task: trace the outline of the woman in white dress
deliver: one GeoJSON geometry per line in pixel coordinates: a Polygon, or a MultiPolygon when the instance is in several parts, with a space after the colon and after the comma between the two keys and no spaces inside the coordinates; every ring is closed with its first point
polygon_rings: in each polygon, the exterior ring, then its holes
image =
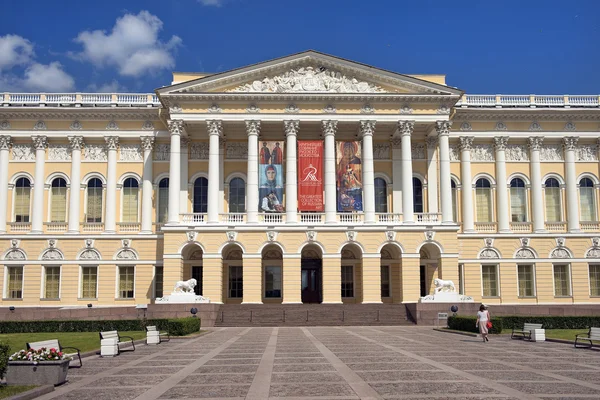
{"type": "Polygon", "coordinates": [[[491,319],[488,311],[486,306],[482,304],[479,309],[477,313],[477,319],[476,326],[478,326],[484,342],[489,341],[488,336],[488,328],[487,324],[491,319]]]}

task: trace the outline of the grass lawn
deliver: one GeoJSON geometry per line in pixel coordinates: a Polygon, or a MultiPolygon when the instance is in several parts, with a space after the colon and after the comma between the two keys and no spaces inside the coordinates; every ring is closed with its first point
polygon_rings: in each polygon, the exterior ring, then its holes
{"type": "Polygon", "coordinates": [[[0,385],[0,399],[4,399],[29,390],[34,388],[37,386],[12,386],[0,385]]]}
{"type": "MultiPolygon", "coordinates": [[[[9,344],[11,354],[25,348],[26,343],[52,339],[58,339],[62,346],[77,347],[81,352],[85,352],[100,349],[100,340],[98,332],[46,332],[42,333],[27,333],[5,334],[0,334],[0,341],[9,344]]],[[[131,332],[118,332],[123,336],[132,336],[134,340],[146,338],[146,332],[142,331],[133,331],[131,332]]]]}
{"type": "MultiPolygon", "coordinates": [[[[560,339],[565,340],[574,341],[577,334],[587,334],[590,329],[545,329],[545,334],[546,338],[555,339],[560,339]]],[[[511,334],[512,330],[510,329],[504,329],[501,334],[511,334]]],[[[593,344],[600,344],[598,341],[594,341],[593,344]]],[[[590,342],[582,342],[586,344],[590,342]]]]}

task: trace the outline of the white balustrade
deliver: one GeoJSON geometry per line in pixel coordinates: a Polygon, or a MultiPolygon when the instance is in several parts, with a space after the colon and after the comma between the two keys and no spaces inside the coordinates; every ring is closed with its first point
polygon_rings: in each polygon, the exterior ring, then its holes
{"type": "Polygon", "coordinates": [[[546,222],[545,225],[547,231],[550,232],[565,232],[567,227],[567,223],[565,222],[546,222]]]}
{"type": "Polygon", "coordinates": [[[8,102],[12,104],[40,104],[41,95],[34,93],[10,93],[9,95],[8,102]]]}
{"type": "Polygon", "coordinates": [[[337,214],[338,218],[338,221],[342,223],[350,223],[354,224],[363,222],[363,218],[364,214],[360,213],[339,213],[337,214]]]}
{"type": "Polygon", "coordinates": [[[487,95],[467,94],[455,105],[465,107],[471,106],[474,107],[495,107],[499,106],[516,107],[529,107],[533,106],[550,107],[600,107],[600,95],[487,95]]]}
{"type": "Polygon", "coordinates": [[[378,213],[376,214],[377,218],[377,221],[383,223],[401,223],[402,221],[402,214],[400,213],[378,213]]]}
{"type": "Polygon", "coordinates": [[[65,232],[68,228],[68,223],[66,222],[45,222],[44,224],[46,227],[46,231],[49,232],[65,232]]]}
{"type": "Polygon", "coordinates": [[[531,232],[532,228],[532,223],[530,222],[512,222],[511,221],[510,226],[511,231],[517,233],[521,233],[525,232],[526,233],[531,232]]]}
{"type": "Polygon", "coordinates": [[[323,223],[324,213],[300,213],[300,223],[309,224],[319,224],[323,223]]]}
{"type": "Polygon", "coordinates": [[[600,102],[600,96],[588,95],[574,95],[569,97],[569,105],[572,106],[595,107],[599,106],[600,102]]]}
{"type": "Polygon", "coordinates": [[[501,105],[512,106],[529,106],[530,104],[530,96],[528,95],[501,95],[500,98],[500,103],[501,105]]]}
{"type": "Polygon", "coordinates": [[[263,213],[259,214],[259,222],[269,224],[281,224],[285,222],[285,214],[281,213],[263,213]]]}
{"type": "Polygon", "coordinates": [[[600,230],[600,222],[593,222],[587,221],[589,222],[580,222],[580,228],[584,231],[588,232],[592,231],[596,231],[600,230]]]}
{"type": "Polygon", "coordinates": [[[463,105],[480,106],[495,106],[496,102],[496,96],[494,95],[466,95],[466,104],[463,105]]]}
{"type": "Polygon", "coordinates": [[[91,222],[93,223],[87,222],[85,222],[81,224],[83,233],[84,232],[100,232],[104,231],[104,223],[100,222],[91,222]]]}
{"type": "Polygon", "coordinates": [[[181,219],[183,223],[192,224],[202,224],[206,223],[206,218],[207,214],[205,213],[183,213],[179,215],[181,215],[181,219]]]}
{"type": "Polygon", "coordinates": [[[497,224],[494,222],[475,222],[475,229],[477,232],[492,233],[497,231],[497,224]]]}
{"type": "Polygon", "coordinates": [[[31,223],[29,222],[11,222],[9,224],[11,232],[29,232],[31,229],[31,223]]]}
{"type": "Polygon", "coordinates": [[[535,98],[535,105],[538,106],[563,106],[565,102],[564,101],[564,96],[560,95],[536,95],[535,98]]]}
{"type": "Polygon", "coordinates": [[[137,105],[144,104],[148,103],[148,95],[146,94],[117,94],[117,104],[137,105]]]}
{"type": "Polygon", "coordinates": [[[415,218],[415,222],[419,224],[437,224],[441,223],[441,213],[414,213],[415,218]]]}
{"type": "Polygon", "coordinates": [[[119,232],[139,232],[141,224],[137,222],[119,222],[121,223],[117,223],[117,224],[119,228],[119,232]]]}
{"type": "Polygon", "coordinates": [[[109,105],[112,101],[112,95],[110,94],[82,94],[81,101],[82,104],[101,105],[109,105]]]}
{"type": "Polygon", "coordinates": [[[54,93],[52,94],[46,94],[46,98],[45,103],[48,104],[59,104],[70,105],[75,103],[76,101],[76,94],[73,93],[69,94],[62,94],[54,93]]]}
{"type": "Polygon", "coordinates": [[[220,221],[224,223],[235,224],[240,224],[245,222],[245,218],[246,214],[244,213],[222,213],[224,214],[220,214],[220,221]]]}

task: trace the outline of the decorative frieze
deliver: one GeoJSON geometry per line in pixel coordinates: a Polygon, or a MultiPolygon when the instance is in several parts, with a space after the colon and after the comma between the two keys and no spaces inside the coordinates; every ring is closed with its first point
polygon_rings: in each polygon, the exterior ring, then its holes
{"type": "Polygon", "coordinates": [[[540,124],[536,121],[532,122],[529,128],[529,131],[542,131],[542,128],[540,124]]]}
{"type": "Polygon", "coordinates": [[[190,160],[207,160],[209,156],[209,143],[205,142],[193,142],[190,147],[190,160]]]}
{"type": "Polygon", "coordinates": [[[106,145],[92,144],[86,144],[84,151],[84,161],[93,161],[98,162],[107,161],[107,150],[106,145]]]}
{"type": "Polygon", "coordinates": [[[247,142],[226,142],[226,158],[229,160],[240,160],[247,159],[248,155],[248,147],[247,142]]]}
{"type": "Polygon", "coordinates": [[[254,104],[251,104],[246,110],[247,113],[260,113],[260,108],[254,104]]]}
{"type": "Polygon", "coordinates": [[[217,104],[212,104],[208,109],[207,111],[210,113],[221,113],[222,111],[221,107],[217,104]]]}
{"type": "Polygon", "coordinates": [[[413,113],[413,109],[409,106],[411,105],[405,105],[400,108],[400,114],[405,114],[403,115],[411,114],[413,113]]]}
{"type": "Polygon", "coordinates": [[[450,114],[450,111],[451,109],[448,105],[444,104],[443,104],[439,106],[439,107],[436,111],[436,113],[442,115],[446,115],[450,114]]]}
{"type": "Polygon", "coordinates": [[[50,144],[48,147],[48,161],[71,161],[70,145],[64,144],[50,144]]]}
{"type": "Polygon", "coordinates": [[[139,162],[143,161],[142,149],[140,144],[124,144],[120,146],[120,161],[125,162],[139,162]]]}
{"type": "Polygon", "coordinates": [[[373,155],[375,160],[389,160],[390,158],[390,144],[388,143],[375,143],[373,147],[373,155]]]}
{"type": "Polygon", "coordinates": [[[505,123],[501,121],[498,121],[495,126],[495,130],[498,131],[506,131],[507,129],[507,127],[505,123]]]}
{"type": "Polygon", "coordinates": [[[540,157],[541,161],[564,161],[563,152],[560,145],[542,145],[540,148],[540,157]]]}
{"type": "Polygon", "coordinates": [[[285,108],[285,112],[288,113],[299,113],[300,110],[299,107],[294,104],[290,104],[285,108]]]}
{"type": "Polygon", "coordinates": [[[529,153],[526,145],[514,144],[510,144],[505,146],[506,161],[529,161],[529,153]]]}
{"type": "Polygon", "coordinates": [[[424,143],[412,143],[411,145],[411,149],[412,159],[415,160],[421,160],[426,159],[426,147],[424,143]]]}
{"type": "Polygon", "coordinates": [[[154,130],[155,128],[153,122],[149,120],[148,120],[144,122],[142,126],[142,130],[154,130]]]}
{"type": "Polygon", "coordinates": [[[333,114],[335,114],[337,111],[336,107],[332,105],[327,105],[323,110],[324,113],[333,114]]]}
{"type": "Polygon", "coordinates": [[[36,122],[33,128],[35,130],[45,130],[47,129],[46,125],[44,121],[40,121],[36,122]]]}
{"type": "Polygon", "coordinates": [[[570,121],[565,124],[564,129],[566,131],[576,131],[576,124],[570,121]]]}
{"type": "Polygon", "coordinates": [[[488,144],[478,144],[472,146],[471,153],[471,161],[476,162],[492,162],[495,160],[494,153],[492,145],[488,144]]]}
{"type": "Polygon", "coordinates": [[[154,161],[170,161],[170,144],[164,143],[159,143],[155,145],[155,149],[153,154],[154,158],[153,157],[154,161]]]}
{"type": "Polygon", "coordinates": [[[16,143],[12,145],[12,155],[14,161],[35,161],[35,154],[32,144],[28,144],[20,143],[16,144],[16,143]]]}
{"type": "Polygon", "coordinates": [[[81,130],[83,127],[81,122],[76,120],[77,121],[73,121],[70,125],[70,130],[81,130]]]}
{"type": "Polygon", "coordinates": [[[460,129],[462,131],[471,131],[472,129],[472,125],[467,121],[466,121],[461,124],[460,129]]]}
{"type": "Polygon", "coordinates": [[[116,121],[113,120],[109,122],[106,127],[106,130],[119,130],[119,127],[116,121]]]}
{"type": "Polygon", "coordinates": [[[363,114],[372,114],[376,111],[375,110],[370,104],[366,104],[361,108],[360,112],[363,114]]]}
{"type": "Polygon", "coordinates": [[[594,162],[598,161],[598,145],[579,145],[576,149],[576,161],[585,162],[594,162]]]}
{"type": "Polygon", "coordinates": [[[0,130],[7,130],[11,129],[11,125],[9,121],[5,120],[0,122],[0,130]]]}
{"type": "Polygon", "coordinates": [[[449,151],[450,159],[451,162],[456,162],[460,161],[460,155],[459,146],[455,144],[451,144],[449,147],[449,151]]]}

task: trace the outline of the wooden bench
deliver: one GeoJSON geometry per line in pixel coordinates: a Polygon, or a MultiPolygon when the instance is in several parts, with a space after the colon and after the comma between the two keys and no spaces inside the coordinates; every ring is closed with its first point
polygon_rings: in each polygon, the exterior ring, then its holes
{"type": "Polygon", "coordinates": [[[589,332],[586,334],[577,334],[575,340],[574,347],[577,348],[578,346],[578,341],[589,341],[589,347],[588,345],[580,346],[579,347],[587,348],[591,348],[593,346],[592,341],[600,341],[600,327],[590,327],[589,332]]]}
{"type": "Polygon", "coordinates": [[[146,326],[146,331],[149,332],[158,332],[159,339],[162,343],[163,339],[165,341],[170,341],[170,336],[169,332],[159,332],[156,326],[146,326]],[[166,339],[163,338],[166,337],[166,339]]]}
{"type": "MultiPolygon", "coordinates": [[[[73,358],[77,357],[79,361],[79,367],[83,366],[79,349],[72,347],[65,347],[61,346],[58,339],[52,339],[50,340],[26,343],[26,348],[29,349],[38,350],[42,348],[50,349],[52,348],[56,349],[61,352],[63,352],[64,356],[73,358]],[[64,352],[67,348],[70,352],[64,352]]],[[[71,367],[70,363],[68,367],[71,367]]]]}
{"type": "Polygon", "coordinates": [[[511,335],[511,339],[515,338],[519,338],[531,340],[532,331],[536,329],[542,329],[542,324],[529,323],[525,323],[522,329],[517,329],[513,328],[511,335]]]}
{"type": "Polygon", "coordinates": [[[114,330],[115,331],[107,331],[99,332],[100,338],[101,340],[106,339],[117,339],[117,344],[119,352],[121,351],[121,344],[125,344],[126,345],[130,343],[131,343],[132,349],[127,349],[127,351],[135,351],[135,347],[134,342],[132,337],[128,336],[123,336],[119,335],[118,331],[114,330]],[[128,339],[125,341],[121,340],[123,339],[128,339]]]}

